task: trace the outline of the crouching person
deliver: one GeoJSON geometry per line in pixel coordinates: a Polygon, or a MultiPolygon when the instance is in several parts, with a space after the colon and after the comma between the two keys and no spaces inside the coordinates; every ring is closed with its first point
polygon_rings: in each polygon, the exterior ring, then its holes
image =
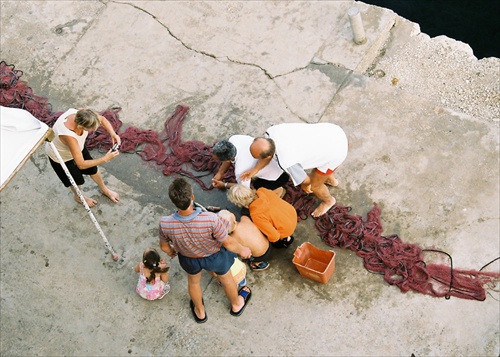
{"type": "Polygon", "coordinates": [[[295,209],[292,205],[281,198],[273,191],[264,188],[260,188],[256,191],[242,185],[233,185],[228,192],[228,198],[231,202],[240,207],[245,207],[249,209],[251,220],[267,238],[275,248],[285,248],[290,246],[293,241],[293,233],[297,225],[297,213],[295,209]]]}
{"type": "Polygon", "coordinates": [[[250,268],[254,271],[262,271],[267,269],[270,265],[267,261],[271,251],[271,245],[269,241],[252,221],[248,216],[241,216],[239,223],[236,219],[236,216],[231,212],[227,210],[221,210],[218,214],[230,223],[228,233],[239,242],[251,250],[252,256],[249,261],[250,268]]]}

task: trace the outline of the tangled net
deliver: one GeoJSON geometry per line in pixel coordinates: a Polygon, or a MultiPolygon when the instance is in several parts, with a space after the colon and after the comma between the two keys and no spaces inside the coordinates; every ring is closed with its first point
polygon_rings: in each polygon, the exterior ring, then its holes
{"type": "Polygon", "coordinates": [[[437,297],[444,297],[448,299],[452,296],[466,299],[485,300],[486,294],[484,286],[493,284],[500,278],[500,274],[480,271],[454,269],[450,255],[450,266],[439,264],[425,264],[424,253],[429,251],[447,254],[438,250],[431,249],[423,250],[414,244],[406,244],[396,235],[382,236],[382,226],[380,220],[380,209],[376,203],[368,214],[365,222],[361,216],[348,214],[351,208],[336,206],[326,214],[318,218],[315,223],[322,240],[330,246],[350,249],[363,259],[364,266],[369,272],[383,274],[385,281],[391,285],[397,285],[403,293],[411,290],[437,297]]]}
{"type": "MultiPolygon", "coordinates": [[[[328,246],[350,249],[363,259],[363,264],[368,271],[384,275],[385,282],[398,286],[403,293],[410,290],[437,297],[444,297],[448,299],[452,296],[465,299],[486,300],[486,286],[493,286],[500,278],[500,272],[493,273],[480,270],[460,270],[453,268],[452,258],[448,254],[450,266],[439,264],[426,264],[424,258],[425,252],[441,252],[433,249],[424,250],[413,244],[404,244],[397,235],[382,236],[382,226],[380,220],[381,209],[376,204],[368,214],[365,222],[361,216],[348,214],[352,208],[336,205],[324,215],[316,219],[315,225],[322,239],[328,246]]],[[[120,108],[109,109],[102,112],[122,139],[121,152],[139,154],[143,160],[153,163],[162,169],[162,173],[167,176],[176,174],[186,176],[197,182],[203,190],[213,189],[212,185],[206,186],[201,177],[214,173],[218,170],[220,163],[212,157],[211,147],[199,141],[181,141],[182,125],[189,108],[180,104],[167,120],[161,133],[151,130],[144,130],[132,126],[119,133],[122,123],[118,115],[120,108]],[[206,173],[199,176],[193,172],[206,173]]],[[[37,118],[51,127],[63,112],[52,113],[52,107],[46,98],[35,95],[26,82],[20,80],[23,72],[2,61],[0,65],[0,105],[25,109],[37,118]]],[[[317,202],[315,196],[306,194],[298,187],[294,187],[290,182],[285,186],[286,192],[284,199],[292,204],[297,211],[299,221],[307,219],[311,214],[317,202]]],[[[110,138],[104,129],[100,128],[88,136],[86,144],[89,149],[109,150],[112,143],[110,138]]],[[[224,181],[235,182],[232,168],[224,176],[224,181]]]]}

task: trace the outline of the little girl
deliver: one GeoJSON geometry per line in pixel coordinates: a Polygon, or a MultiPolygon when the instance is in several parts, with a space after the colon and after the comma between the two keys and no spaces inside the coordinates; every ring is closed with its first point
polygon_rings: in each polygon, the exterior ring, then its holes
{"type": "Polygon", "coordinates": [[[137,273],[140,273],[136,288],[136,292],[144,299],[151,300],[162,299],[170,290],[169,277],[167,264],[160,256],[154,248],[149,248],[144,251],[142,261],[135,266],[134,269],[137,273]]]}

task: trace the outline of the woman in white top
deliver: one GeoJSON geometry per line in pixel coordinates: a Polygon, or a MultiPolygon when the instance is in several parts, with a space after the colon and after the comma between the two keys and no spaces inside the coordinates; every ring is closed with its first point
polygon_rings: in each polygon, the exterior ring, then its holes
{"type": "MultiPolygon", "coordinates": [[[[102,192],[115,203],[119,201],[119,195],[115,192],[107,188],[99,171],[97,166],[111,160],[120,154],[118,149],[114,151],[110,149],[105,155],[98,159],[93,159],[85,146],[85,142],[89,131],[95,130],[102,125],[111,136],[113,144],[121,145],[121,139],[115,132],[108,120],[104,117],[89,109],[69,109],[58,118],[53,127],[55,137],[52,141],[79,188],[85,181],[83,175],[89,175],[96,183],[102,192]]],[[[69,179],[65,173],[50,145],[47,142],[45,150],[50,162],[56,173],[65,186],[71,188],[74,194],[76,202],[81,202],[69,179]]],[[[91,198],[83,196],[90,208],[98,202],[91,198]]]]}

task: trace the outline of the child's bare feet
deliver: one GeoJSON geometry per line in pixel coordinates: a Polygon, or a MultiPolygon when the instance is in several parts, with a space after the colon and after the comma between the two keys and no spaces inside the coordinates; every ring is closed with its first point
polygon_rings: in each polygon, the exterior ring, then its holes
{"type": "Polygon", "coordinates": [[[105,195],[115,203],[117,203],[119,200],[120,199],[119,194],[109,189],[107,189],[102,191],[104,195],[105,195]]]}
{"type": "Polygon", "coordinates": [[[321,216],[327,212],[328,212],[329,209],[335,205],[336,201],[334,197],[330,197],[332,198],[326,202],[322,201],[318,206],[312,213],[311,215],[316,218],[321,216]]]}
{"type": "MultiPolygon", "coordinates": [[[[91,207],[95,206],[97,203],[97,201],[91,198],[84,196],[83,196],[88,206],[91,207]]],[[[74,196],[76,202],[83,204],[78,196],[74,196]]]]}

